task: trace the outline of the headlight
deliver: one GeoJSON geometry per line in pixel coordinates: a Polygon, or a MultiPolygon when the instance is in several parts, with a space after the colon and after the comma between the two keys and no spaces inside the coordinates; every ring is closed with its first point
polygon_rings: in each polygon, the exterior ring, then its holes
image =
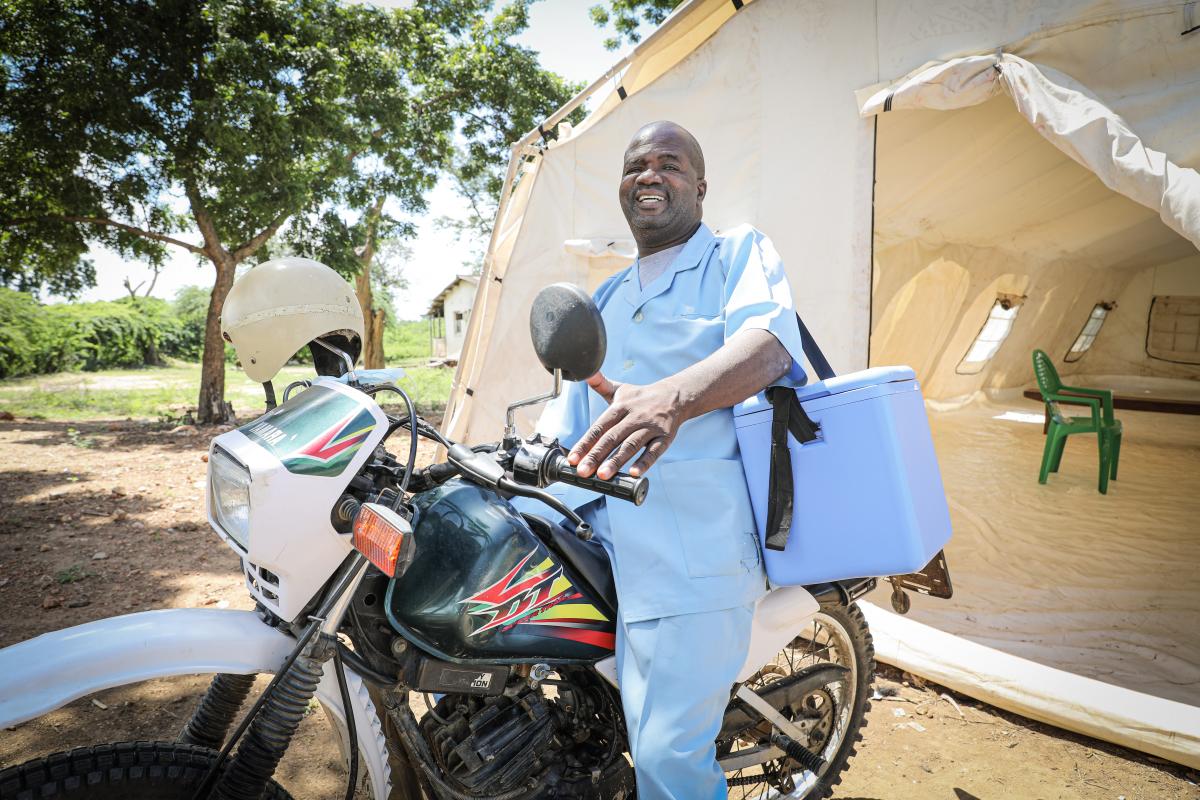
{"type": "Polygon", "coordinates": [[[214,447],[209,464],[209,486],[211,505],[215,519],[225,533],[235,540],[244,549],[248,549],[249,530],[250,476],[248,469],[219,447],[214,447]]]}

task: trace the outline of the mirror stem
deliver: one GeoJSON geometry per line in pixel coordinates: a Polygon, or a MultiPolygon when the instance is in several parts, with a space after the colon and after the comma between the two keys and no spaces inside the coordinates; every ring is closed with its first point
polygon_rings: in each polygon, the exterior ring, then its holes
{"type": "Polygon", "coordinates": [[[504,436],[506,440],[515,439],[517,435],[515,420],[515,413],[516,409],[552,400],[561,394],[562,382],[562,373],[560,369],[554,369],[553,374],[554,381],[552,391],[548,393],[515,402],[508,407],[506,414],[506,421],[504,436]]]}
{"type": "Polygon", "coordinates": [[[327,342],[321,338],[317,338],[312,341],[330,351],[342,359],[346,367],[346,371],[345,375],[348,376],[348,382],[352,384],[356,382],[356,377],[354,373],[354,359],[348,354],[339,348],[327,342]]]}

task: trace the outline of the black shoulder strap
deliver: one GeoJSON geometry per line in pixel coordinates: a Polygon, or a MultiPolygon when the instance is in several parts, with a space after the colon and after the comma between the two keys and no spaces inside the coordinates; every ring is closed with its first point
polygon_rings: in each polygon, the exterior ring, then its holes
{"type": "Polygon", "coordinates": [[[806,327],[802,319],[797,313],[796,318],[801,336],[803,350],[805,355],[821,380],[826,380],[835,376],[834,371],[806,327]]]}
{"type": "MultiPolygon", "coordinates": [[[[821,427],[809,417],[798,400],[794,389],[783,387],[768,387],[766,396],[772,407],[771,455],[765,547],[770,550],[784,551],[790,535],[794,508],[793,504],[794,486],[788,438],[789,434],[802,444],[816,440],[821,427]]],[[[805,355],[822,381],[835,376],[834,372],[798,314],[797,319],[805,355]]]]}

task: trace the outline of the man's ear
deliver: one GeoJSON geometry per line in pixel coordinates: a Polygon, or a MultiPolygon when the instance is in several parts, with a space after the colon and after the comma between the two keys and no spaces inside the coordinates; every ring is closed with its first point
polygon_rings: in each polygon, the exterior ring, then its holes
{"type": "Polygon", "coordinates": [[[698,202],[702,203],[705,198],[707,190],[707,183],[706,179],[700,179],[697,183],[698,202]]]}

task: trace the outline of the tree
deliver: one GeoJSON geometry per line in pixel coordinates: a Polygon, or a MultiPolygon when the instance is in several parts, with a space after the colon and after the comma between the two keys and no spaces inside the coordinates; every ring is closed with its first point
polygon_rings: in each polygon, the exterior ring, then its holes
{"type": "MultiPolygon", "coordinates": [[[[528,26],[528,2],[513,3],[489,22],[476,20],[471,38],[473,46],[460,51],[447,65],[450,82],[468,89],[475,102],[465,110],[461,134],[467,140],[458,147],[448,173],[459,194],[467,200],[470,208],[464,218],[441,217],[437,225],[477,244],[472,262],[464,265],[476,273],[481,271],[484,253],[496,214],[512,144],[528,133],[582,89],[584,85],[571,83],[540,67],[537,53],[514,43],[516,36],[528,26]]],[[[574,125],[586,115],[581,106],[565,118],[574,125]]],[[[552,138],[554,133],[547,130],[542,136],[552,138]]]]}
{"type": "Polygon", "coordinates": [[[360,160],[383,166],[401,180],[388,190],[418,200],[450,156],[457,109],[470,105],[472,85],[454,85],[456,63],[473,60],[475,47],[467,40],[491,2],[443,0],[392,11],[325,0],[244,3],[237,0],[128,0],[99,4],[81,1],[6,0],[0,27],[0,277],[7,283],[71,293],[94,280],[84,255],[90,244],[104,244],[128,256],[161,264],[167,246],[180,247],[211,261],[216,275],[206,317],[198,420],[224,422],[232,412],[224,400],[224,365],[219,316],[239,263],[260,256],[265,245],[293,215],[343,196],[360,160]]]}
{"type": "MultiPolygon", "coordinates": [[[[460,193],[469,200],[472,209],[466,220],[437,221],[455,229],[460,237],[470,236],[479,246],[479,266],[495,213],[510,145],[564,104],[581,88],[540,67],[537,53],[513,42],[528,25],[528,0],[511,3],[489,19],[483,14],[476,15],[453,40],[454,46],[426,71],[427,92],[456,119],[458,148],[446,171],[460,193]]],[[[413,235],[415,227],[386,212],[389,206],[405,217],[425,211],[424,192],[414,194],[404,172],[395,164],[375,158],[362,158],[340,186],[339,205],[344,209],[364,209],[352,223],[343,214],[327,207],[297,220],[288,233],[290,249],[323,261],[353,279],[364,316],[363,362],[369,369],[384,366],[383,335],[386,313],[376,301],[374,290],[386,280],[386,270],[375,263],[382,246],[394,254],[398,243],[413,235]]],[[[571,118],[576,121],[582,117],[581,110],[571,118]]]]}
{"type": "Polygon", "coordinates": [[[676,7],[682,4],[683,0],[608,0],[608,6],[598,5],[590,7],[589,13],[594,24],[603,29],[611,23],[617,34],[605,40],[605,47],[610,50],[617,50],[624,41],[634,45],[640,41],[641,36],[638,30],[643,24],[656,26],[662,23],[676,7]]]}
{"type": "Polygon", "coordinates": [[[396,262],[407,260],[409,252],[402,242],[416,233],[412,223],[399,222],[383,213],[388,194],[379,192],[367,211],[350,223],[343,216],[344,212],[330,207],[321,213],[297,217],[287,233],[283,247],[290,253],[320,260],[354,282],[356,295],[364,315],[363,365],[370,370],[385,367],[383,334],[388,312],[375,299],[376,290],[386,291],[406,285],[396,262]],[[387,257],[382,265],[376,261],[381,252],[387,257]]]}

